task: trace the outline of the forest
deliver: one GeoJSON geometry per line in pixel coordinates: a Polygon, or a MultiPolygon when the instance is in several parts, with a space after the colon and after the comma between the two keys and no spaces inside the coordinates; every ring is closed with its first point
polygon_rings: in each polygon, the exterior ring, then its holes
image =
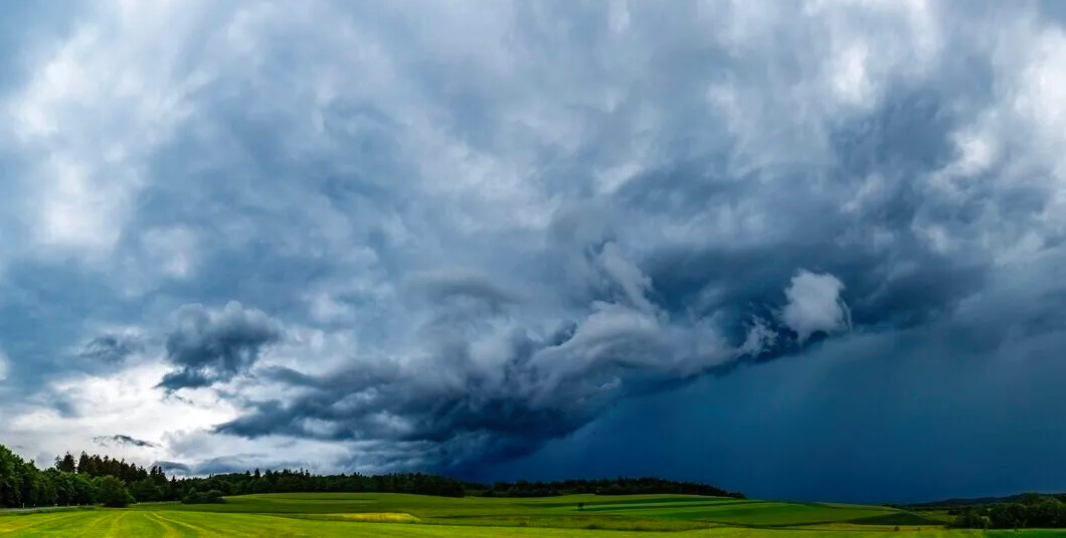
{"type": "Polygon", "coordinates": [[[70,453],[56,458],[53,467],[41,469],[0,444],[0,507],[11,508],[99,504],[120,507],[136,502],[180,501],[195,504],[221,502],[224,496],[261,493],[291,493],[314,492],[355,493],[366,492],[403,493],[453,497],[476,495],[488,497],[539,497],[585,493],[607,495],[668,493],[745,498],[742,494],[703,484],[648,478],[623,478],[542,482],[499,482],[489,485],[467,482],[440,475],[414,472],[372,475],[357,474],[316,475],[304,470],[259,470],[199,477],[168,477],[160,466],[143,467],[106,456],[82,454],[77,459],[70,453]]]}

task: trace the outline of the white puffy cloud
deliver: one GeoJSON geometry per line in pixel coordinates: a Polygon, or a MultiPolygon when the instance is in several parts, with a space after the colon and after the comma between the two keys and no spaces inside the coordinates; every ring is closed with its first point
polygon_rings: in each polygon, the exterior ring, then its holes
{"type": "Polygon", "coordinates": [[[792,279],[790,285],[785,291],[787,301],[781,313],[781,319],[788,327],[798,333],[800,342],[806,341],[814,332],[820,331],[832,334],[850,329],[851,321],[848,307],[840,297],[845,285],[832,274],[818,274],[805,270],[800,270],[792,279]]]}

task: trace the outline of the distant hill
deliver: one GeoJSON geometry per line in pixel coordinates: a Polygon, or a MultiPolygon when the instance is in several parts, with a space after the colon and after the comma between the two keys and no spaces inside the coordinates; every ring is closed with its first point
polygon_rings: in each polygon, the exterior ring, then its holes
{"type": "Polygon", "coordinates": [[[911,509],[940,509],[952,507],[977,506],[992,504],[1017,502],[1021,500],[1022,494],[1011,495],[1011,496],[998,497],[954,498],[923,503],[903,504],[889,504],[888,506],[911,509]]]}
{"type": "Polygon", "coordinates": [[[923,503],[903,504],[889,504],[888,506],[912,510],[943,510],[954,508],[974,507],[998,504],[1025,503],[1027,499],[1034,497],[1054,497],[1066,502],[1066,494],[1058,493],[1023,493],[1006,496],[996,497],[954,498],[923,503]]]}
{"type": "Polygon", "coordinates": [[[742,493],[728,491],[708,484],[668,480],[650,477],[633,478],[620,477],[588,480],[583,479],[559,481],[541,482],[518,481],[514,482],[497,482],[490,485],[467,484],[467,489],[480,490],[480,496],[489,497],[540,497],[582,494],[611,495],[672,494],[726,497],[741,499],[746,498],[742,493]]]}

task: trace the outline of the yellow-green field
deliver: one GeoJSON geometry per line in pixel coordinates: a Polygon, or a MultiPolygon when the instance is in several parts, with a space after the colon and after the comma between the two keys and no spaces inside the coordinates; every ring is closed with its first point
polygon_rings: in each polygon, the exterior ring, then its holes
{"type": "Polygon", "coordinates": [[[573,496],[536,499],[445,498],[392,494],[279,494],[231,497],[226,504],[212,505],[149,504],[120,510],[88,509],[35,513],[13,512],[0,514],[0,537],[223,537],[334,537],[349,536],[480,537],[513,536],[546,537],[578,536],[614,538],[668,536],[676,537],[701,536],[724,538],[805,538],[819,536],[850,538],[896,534],[895,525],[908,536],[947,537],[982,536],[1066,536],[1066,532],[1033,530],[988,532],[948,530],[923,516],[884,507],[793,503],[701,497],[657,495],[637,496],[573,496]]]}

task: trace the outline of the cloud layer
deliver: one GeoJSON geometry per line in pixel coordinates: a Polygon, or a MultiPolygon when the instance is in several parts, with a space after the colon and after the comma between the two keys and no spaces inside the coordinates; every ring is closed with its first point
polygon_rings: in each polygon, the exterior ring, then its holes
{"type": "MultiPolygon", "coordinates": [[[[1066,130],[1066,13],[1051,3],[960,5],[934,1],[679,2],[667,6],[623,2],[301,3],[194,2],[141,4],[85,3],[65,11],[25,5],[12,13],[0,66],[0,163],[5,174],[0,216],[0,442],[17,438],[31,453],[91,449],[92,439],[159,439],[158,446],[112,442],[124,456],[162,462],[187,472],[283,462],[318,469],[434,469],[481,476],[537,470],[514,465],[562,442],[578,453],[588,431],[650,401],[696,390],[736,394],[745,409],[762,403],[732,390],[752,377],[849,345],[865,368],[899,359],[854,343],[923,337],[916,353],[957,357],[961,371],[992,360],[1017,360],[1039,372],[1038,349],[1062,338],[1066,163],[1059,152],[1066,130]],[[141,403],[128,420],[88,388],[110,390],[119,401],[141,403]]],[[[764,375],[785,394],[801,381],[764,375]]],[[[951,443],[926,436],[931,454],[951,443]]],[[[812,397],[789,404],[799,411],[819,403],[812,397]]]]}

